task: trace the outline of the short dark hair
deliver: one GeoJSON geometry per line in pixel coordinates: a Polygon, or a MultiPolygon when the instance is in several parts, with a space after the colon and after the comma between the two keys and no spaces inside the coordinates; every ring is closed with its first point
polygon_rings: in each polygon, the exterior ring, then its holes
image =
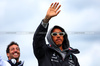
{"type": "Polygon", "coordinates": [[[6,49],[6,53],[9,53],[9,47],[13,45],[17,45],[19,48],[19,46],[16,42],[12,41],[7,47],[6,49]]]}
{"type": "Polygon", "coordinates": [[[55,25],[57,26],[53,26],[55,27],[51,30],[52,33],[54,29],[59,29],[63,32],[65,32],[63,28],[59,26],[55,25]]]}

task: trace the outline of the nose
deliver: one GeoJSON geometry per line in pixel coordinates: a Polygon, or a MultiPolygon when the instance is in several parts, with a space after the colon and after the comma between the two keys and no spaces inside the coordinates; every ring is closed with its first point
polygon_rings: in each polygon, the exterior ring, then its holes
{"type": "Polygon", "coordinates": [[[15,47],[14,52],[17,52],[17,49],[15,47]]]}
{"type": "Polygon", "coordinates": [[[14,49],[15,52],[18,50],[14,49]]]}
{"type": "Polygon", "coordinates": [[[60,36],[61,35],[57,34],[57,38],[60,38],[60,36]]]}

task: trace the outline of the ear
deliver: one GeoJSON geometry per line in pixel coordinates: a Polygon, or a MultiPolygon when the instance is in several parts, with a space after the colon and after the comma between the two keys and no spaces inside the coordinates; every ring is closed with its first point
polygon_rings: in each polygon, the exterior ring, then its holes
{"type": "Polygon", "coordinates": [[[7,53],[7,57],[9,58],[9,53],[7,53]]]}

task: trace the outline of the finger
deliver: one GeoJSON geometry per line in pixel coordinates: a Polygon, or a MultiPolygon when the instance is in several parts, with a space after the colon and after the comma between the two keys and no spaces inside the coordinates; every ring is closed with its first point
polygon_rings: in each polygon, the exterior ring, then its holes
{"type": "Polygon", "coordinates": [[[56,4],[54,8],[56,9],[59,4],[60,3],[56,3],[56,4]]]}
{"type": "Polygon", "coordinates": [[[55,14],[58,15],[59,14],[61,10],[60,10],[55,14]]]}
{"type": "Polygon", "coordinates": [[[57,3],[56,1],[53,6],[54,9],[57,3]]]}
{"type": "Polygon", "coordinates": [[[51,9],[53,4],[53,2],[50,6],[51,9]]]}
{"type": "Polygon", "coordinates": [[[61,6],[62,5],[59,5],[56,10],[57,12],[61,6]]]}

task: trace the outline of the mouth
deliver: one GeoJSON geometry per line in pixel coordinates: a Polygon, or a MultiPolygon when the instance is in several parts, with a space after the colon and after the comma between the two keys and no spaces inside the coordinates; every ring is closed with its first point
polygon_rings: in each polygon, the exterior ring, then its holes
{"type": "Polygon", "coordinates": [[[19,54],[18,53],[14,53],[14,56],[18,56],[19,54]]]}
{"type": "Polygon", "coordinates": [[[61,41],[61,39],[57,39],[56,41],[61,41]]]}

